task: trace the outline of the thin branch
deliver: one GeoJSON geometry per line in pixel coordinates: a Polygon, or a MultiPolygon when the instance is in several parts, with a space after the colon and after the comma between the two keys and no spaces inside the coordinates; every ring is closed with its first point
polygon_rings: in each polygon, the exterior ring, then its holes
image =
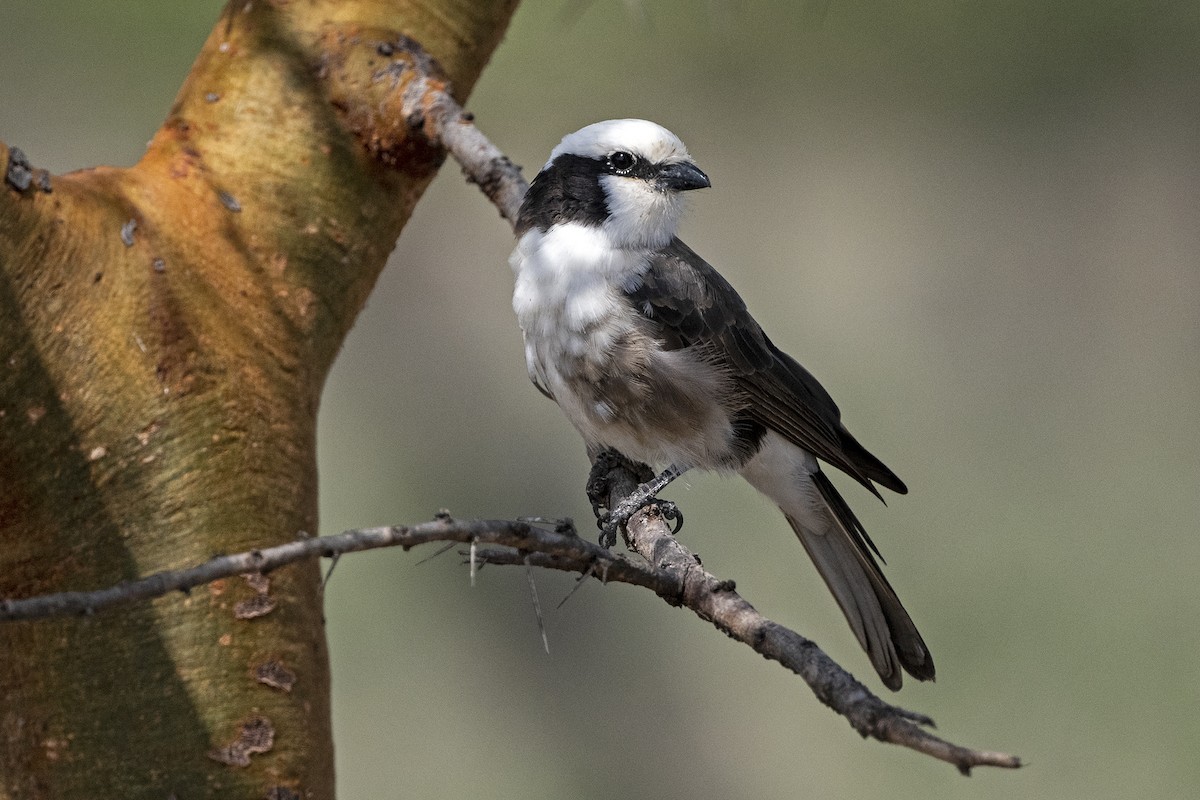
{"type": "Polygon", "coordinates": [[[478,186],[511,225],[515,225],[520,205],[528,186],[519,166],[515,164],[473,124],[473,115],[465,111],[440,83],[422,81],[415,84],[423,88],[424,92],[408,91],[404,98],[403,107],[406,118],[420,124],[424,135],[432,142],[438,143],[448,151],[460,165],[467,179],[478,186]]]}
{"type": "Polygon", "coordinates": [[[336,558],[346,553],[397,546],[407,550],[417,545],[435,541],[468,543],[473,541],[550,554],[572,559],[581,564],[606,557],[617,558],[603,549],[576,536],[540,529],[528,523],[493,520],[457,521],[444,515],[432,521],[414,526],[396,526],[351,530],[334,536],[300,538],[287,544],[230,555],[217,556],[198,566],[155,573],[147,577],[98,590],[56,593],[23,599],[0,599],[0,622],[6,622],[92,614],[115,605],[160,597],[175,591],[186,592],[219,579],[247,573],[266,573],[295,562],[314,557],[336,558]]]}
{"type": "MultiPolygon", "coordinates": [[[[920,726],[934,726],[931,717],[888,704],[876,696],[809,639],[763,616],[735,590],[734,581],[721,580],[702,568],[699,558],[676,540],[670,524],[652,505],[632,516],[624,534],[627,545],[661,571],[673,575],[678,582],[675,596],[661,595],[670,602],[687,607],[732,638],[747,645],[768,659],[775,660],[800,676],[822,702],[847,719],[862,736],[905,746],[953,764],[965,775],[975,766],[1020,767],[1020,758],[1004,753],[974,750],[945,742],[920,726]]],[[[615,451],[602,451],[596,459],[588,485],[588,493],[595,505],[614,508],[654,473],[646,465],[629,462],[615,451]]]]}
{"type": "Polygon", "coordinates": [[[971,750],[944,741],[918,726],[932,724],[928,717],[891,705],[879,699],[806,638],[762,616],[734,590],[732,581],[722,581],[701,568],[696,557],[670,536],[669,527],[651,506],[635,514],[628,526],[628,542],[647,562],[640,563],[581,538],[572,529],[548,530],[523,521],[485,520],[457,521],[446,516],[422,524],[351,530],[332,536],[300,539],[283,545],[214,558],[196,567],[160,572],[138,580],[90,592],[66,592],[18,600],[0,599],[0,622],[91,614],[119,604],[155,598],[240,574],[271,571],[307,558],[330,557],[384,547],[410,548],[432,542],[480,543],[478,558],[481,563],[535,566],[594,576],[605,582],[627,583],[648,588],[673,605],[686,607],[731,637],[801,676],[821,701],[843,715],[860,734],[914,749],[956,765],[964,774],[975,766],[1018,767],[1020,760],[1008,754],[971,750]]]}

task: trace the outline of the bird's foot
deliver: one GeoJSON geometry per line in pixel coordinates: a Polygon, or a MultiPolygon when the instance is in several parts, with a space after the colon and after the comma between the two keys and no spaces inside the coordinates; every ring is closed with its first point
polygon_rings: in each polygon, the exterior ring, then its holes
{"type": "Polygon", "coordinates": [[[593,455],[593,465],[587,484],[587,492],[601,532],[598,543],[607,548],[615,545],[618,534],[632,516],[643,507],[653,505],[664,520],[675,521],[674,533],[682,527],[682,514],[675,503],[655,498],[657,493],[686,471],[673,465],[657,475],[646,465],[628,459],[615,450],[605,449],[593,455]],[[613,496],[619,496],[620,487],[627,485],[630,477],[641,482],[627,496],[617,502],[614,508],[609,506],[613,496]]]}
{"type": "Polygon", "coordinates": [[[615,481],[623,480],[620,476],[630,476],[638,482],[649,482],[655,478],[655,474],[647,465],[629,460],[614,449],[609,448],[602,450],[593,457],[593,462],[586,486],[586,492],[591,504],[594,516],[601,521],[609,504],[615,481]]]}
{"type": "Polygon", "coordinates": [[[642,508],[650,506],[654,507],[664,520],[674,521],[673,536],[681,529],[683,522],[683,515],[675,502],[661,499],[654,495],[675,477],[673,470],[669,470],[653,480],[639,485],[635,491],[625,498],[614,508],[598,517],[597,524],[601,531],[599,542],[602,547],[608,548],[615,545],[618,533],[628,522],[631,517],[642,508]]]}

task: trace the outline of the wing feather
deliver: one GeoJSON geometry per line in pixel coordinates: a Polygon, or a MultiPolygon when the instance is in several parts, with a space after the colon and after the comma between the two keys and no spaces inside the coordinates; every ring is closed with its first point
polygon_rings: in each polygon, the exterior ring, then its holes
{"type": "Polygon", "coordinates": [[[697,347],[709,360],[728,370],[743,398],[747,413],[758,422],[857,480],[879,497],[875,483],[902,494],[908,491],[901,479],[853,438],[842,423],[838,406],[812,374],[773,344],[750,314],[738,293],[716,270],[680,240],[676,239],[655,254],[640,283],[625,290],[633,308],[657,326],[664,345],[670,348],[697,347]]]}

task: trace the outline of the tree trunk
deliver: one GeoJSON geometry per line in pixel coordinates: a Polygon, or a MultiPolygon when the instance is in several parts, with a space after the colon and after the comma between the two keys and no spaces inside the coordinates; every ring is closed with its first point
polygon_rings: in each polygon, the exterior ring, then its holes
{"type": "MultiPolygon", "coordinates": [[[[100,168],[53,177],[25,168],[18,153],[0,144],[0,352],[0,598],[95,588],[224,553],[277,544],[317,530],[315,424],[322,381],[414,206],[442,159],[401,117],[399,100],[415,75],[413,41],[436,59],[459,100],[465,99],[507,25],[516,0],[238,2],[227,6],[142,162],[127,170],[100,168]]],[[[317,563],[309,561],[274,573],[223,581],[193,592],[76,619],[15,623],[0,628],[0,794],[10,798],[333,797],[333,773],[328,666],[317,563]]]]}

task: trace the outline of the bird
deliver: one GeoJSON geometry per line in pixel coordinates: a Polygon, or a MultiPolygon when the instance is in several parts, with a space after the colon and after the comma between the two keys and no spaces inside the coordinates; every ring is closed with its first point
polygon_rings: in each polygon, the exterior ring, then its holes
{"type": "Polygon", "coordinates": [[[878,486],[904,495],[907,485],[850,434],[833,399],[812,374],[772,342],[729,282],[677,236],[686,193],[712,186],[679,137],[656,123],[639,119],[614,119],[591,124],[565,136],[530,184],[515,221],[517,244],[509,260],[515,276],[513,307],[522,332],[528,376],[540,392],[555,401],[585,441],[590,456],[610,447],[630,459],[665,469],[648,488],[649,496],[689,469],[737,473],[779,507],[824,580],[884,685],[895,691],[902,686],[902,670],[918,680],[933,680],[936,672],[928,647],[876,561],[879,551],[821,467],[823,462],[844,472],[882,500],[878,486]]]}

